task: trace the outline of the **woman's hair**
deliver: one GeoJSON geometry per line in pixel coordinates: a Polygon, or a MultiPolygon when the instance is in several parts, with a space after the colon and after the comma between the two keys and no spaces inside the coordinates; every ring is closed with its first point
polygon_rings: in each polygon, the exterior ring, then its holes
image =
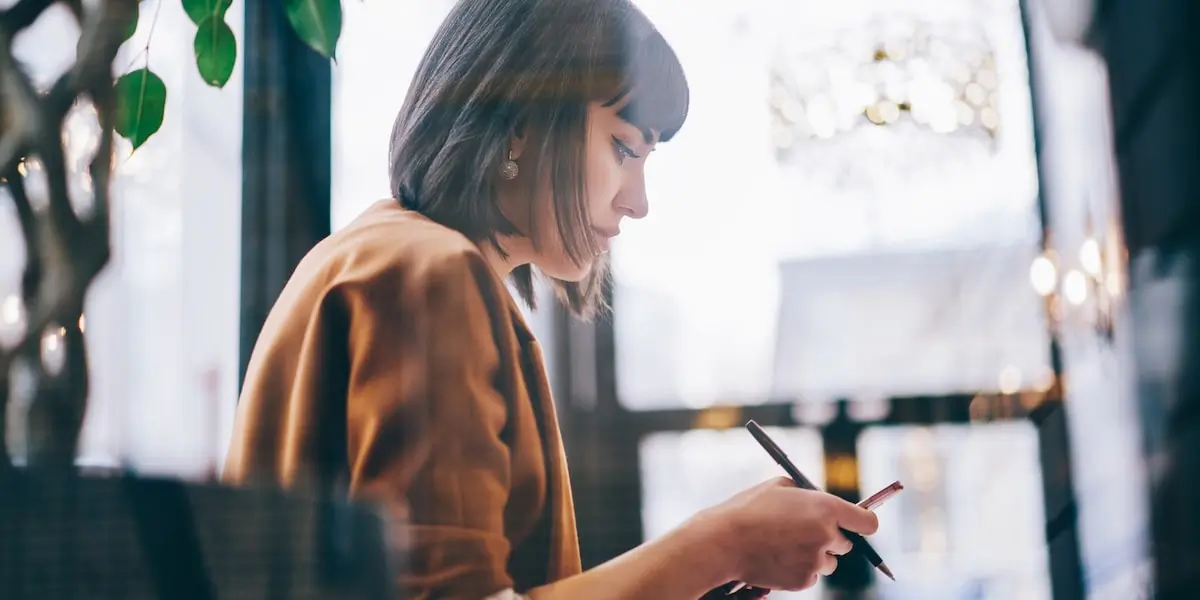
{"type": "MultiPolygon", "coordinates": [[[[651,22],[628,0],[459,0],[437,31],[418,68],[393,128],[389,160],[392,193],[402,204],[479,242],[488,241],[501,251],[497,236],[519,234],[539,243],[537,212],[552,209],[564,249],[578,266],[593,256],[584,180],[588,104],[622,105],[620,116],[644,131],[657,130],[661,141],[671,140],[688,116],[689,89],[677,56],[651,22]],[[495,188],[496,174],[507,155],[513,134],[520,132],[530,143],[521,159],[522,172],[530,175],[529,219],[533,231],[519,231],[501,212],[495,188]],[[541,181],[550,181],[550,206],[538,206],[537,197],[541,181]]],[[[589,275],[582,283],[555,281],[559,296],[576,315],[588,316],[603,304],[602,291],[607,266],[599,259],[589,275]]],[[[525,303],[534,308],[533,271],[527,264],[513,271],[513,283],[525,303]]]]}

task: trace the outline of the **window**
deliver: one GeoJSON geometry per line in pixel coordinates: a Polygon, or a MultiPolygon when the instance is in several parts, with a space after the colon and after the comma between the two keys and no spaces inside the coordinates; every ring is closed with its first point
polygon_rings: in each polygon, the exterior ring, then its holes
{"type": "MultiPolygon", "coordinates": [[[[725,404],[798,403],[797,412],[819,414],[835,399],[852,399],[851,414],[875,414],[888,396],[937,396],[1044,386],[1050,378],[1047,325],[1041,300],[1030,284],[1030,265],[1039,250],[1038,193],[1025,49],[1016,0],[826,2],[767,0],[682,5],[668,0],[637,0],[677,48],[693,87],[691,115],[678,139],[661,147],[646,172],[651,216],[627,227],[613,250],[617,399],[634,413],[725,404]]],[[[1049,586],[1036,432],[1027,422],[982,426],[870,427],[858,439],[860,489],[865,495],[901,478],[909,489],[880,511],[883,528],[872,540],[902,581],[873,588],[881,598],[1049,598],[1049,586]],[[1006,490],[1003,502],[985,494],[993,486],[1006,490]],[[974,539],[1000,540],[982,548],[974,539]]],[[[767,460],[743,431],[651,434],[640,447],[647,537],[777,471],[750,469],[748,463],[767,460]],[[717,459],[693,479],[688,463],[704,461],[691,440],[704,440],[717,459]],[[712,471],[728,468],[745,474],[728,485],[712,471]]],[[[797,460],[821,460],[820,436],[813,430],[799,430],[785,442],[804,448],[797,460]]]]}
{"type": "Polygon", "coordinates": [[[1038,250],[1037,190],[1026,63],[1016,0],[975,0],[951,4],[918,0],[854,3],[760,1],[682,4],[668,0],[638,0],[678,50],[693,88],[691,115],[680,136],[657,152],[646,173],[651,216],[628,227],[613,248],[619,400],[633,410],[884,395],[958,393],[998,387],[1001,372],[1017,372],[1025,385],[1044,377],[1049,359],[1041,303],[1029,284],[1028,266],[1038,250]]]}
{"type": "Polygon", "coordinates": [[[338,60],[333,69],[333,169],[332,222],[334,231],[343,227],[374,202],[390,196],[388,173],[388,148],[393,122],[407,92],[411,79],[428,44],[452,5],[450,1],[389,0],[388,2],[343,3],[343,27],[338,49],[338,60]]]}
{"type": "MultiPolygon", "coordinates": [[[[112,186],[112,260],[90,291],[85,313],[93,388],[80,447],[81,462],[105,465],[124,464],[142,472],[198,477],[210,475],[224,453],[237,392],[241,169],[241,56],[225,90],[210,88],[198,77],[190,42],[195,28],[178,3],[145,0],[140,6],[142,18],[135,36],[122,48],[114,65],[118,71],[148,63],[168,86],[168,104],[162,129],[134,154],[122,139],[116,145],[117,165],[112,186]]],[[[73,64],[78,28],[64,7],[55,5],[16,40],[14,51],[29,67],[37,85],[47,85],[73,64]]],[[[19,238],[10,202],[0,199],[0,302],[17,294],[24,253],[7,251],[19,238]]],[[[66,137],[69,151],[89,148],[98,132],[94,111],[81,104],[69,116],[66,137]]],[[[225,17],[240,41],[242,33],[242,3],[236,1],[225,17]]],[[[21,454],[22,440],[12,439],[16,456],[21,454]]],[[[75,172],[89,157],[76,156],[75,172]]]]}
{"type": "Polygon", "coordinates": [[[878,489],[899,477],[907,487],[896,499],[878,510],[882,527],[871,541],[895,572],[905,574],[895,583],[877,587],[881,598],[954,598],[1050,600],[1050,589],[1036,429],[1028,421],[976,426],[952,426],[876,428],[865,431],[858,446],[864,489],[878,489]]]}

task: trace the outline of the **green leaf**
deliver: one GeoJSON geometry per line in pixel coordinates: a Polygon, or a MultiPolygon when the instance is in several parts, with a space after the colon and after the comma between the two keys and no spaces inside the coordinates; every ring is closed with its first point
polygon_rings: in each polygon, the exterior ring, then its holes
{"type": "Polygon", "coordinates": [[[115,132],[131,142],[135,150],[147,141],[162,125],[166,104],[167,89],[162,79],[147,68],[143,68],[124,75],[117,80],[115,90],[117,100],[114,127],[115,132]]]}
{"type": "Polygon", "coordinates": [[[201,76],[208,85],[220,88],[227,83],[233,71],[236,60],[236,42],[234,34],[221,16],[212,15],[200,23],[194,41],[194,48],[197,66],[201,76]]]}
{"type": "Polygon", "coordinates": [[[342,13],[340,0],[286,0],[286,12],[293,29],[306,44],[326,58],[334,58],[342,24],[342,13]]]}
{"type": "Polygon", "coordinates": [[[232,0],[182,0],[182,4],[185,11],[193,23],[200,26],[206,18],[213,16],[223,17],[230,7],[232,0]]]}

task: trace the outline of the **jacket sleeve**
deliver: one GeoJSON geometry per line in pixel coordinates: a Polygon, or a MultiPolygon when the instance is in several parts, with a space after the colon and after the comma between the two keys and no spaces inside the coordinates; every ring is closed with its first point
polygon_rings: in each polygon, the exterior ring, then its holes
{"type": "Polygon", "coordinates": [[[494,386],[499,357],[493,326],[507,309],[483,258],[464,252],[437,259],[419,270],[344,291],[350,322],[347,412],[347,443],[352,495],[405,507],[407,523],[403,532],[407,565],[400,584],[410,598],[480,599],[514,586],[506,568],[511,547],[505,535],[504,512],[510,489],[509,449],[502,437],[508,415],[506,401],[494,386]]]}

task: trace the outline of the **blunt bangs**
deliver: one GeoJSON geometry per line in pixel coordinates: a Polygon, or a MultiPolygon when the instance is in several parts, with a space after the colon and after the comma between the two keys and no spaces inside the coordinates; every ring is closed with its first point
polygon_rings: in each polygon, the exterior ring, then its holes
{"type": "Polygon", "coordinates": [[[640,40],[631,40],[631,48],[624,68],[617,70],[620,74],[618,86],[605,102],[606,106],[623,105],[617,114],[646,133],[650,131],[658,132],[660,142],[670,141],[682,127],[687,119],[690,103],[690,89],[681,64],[675,52],[656,29],[640,40]]]}

